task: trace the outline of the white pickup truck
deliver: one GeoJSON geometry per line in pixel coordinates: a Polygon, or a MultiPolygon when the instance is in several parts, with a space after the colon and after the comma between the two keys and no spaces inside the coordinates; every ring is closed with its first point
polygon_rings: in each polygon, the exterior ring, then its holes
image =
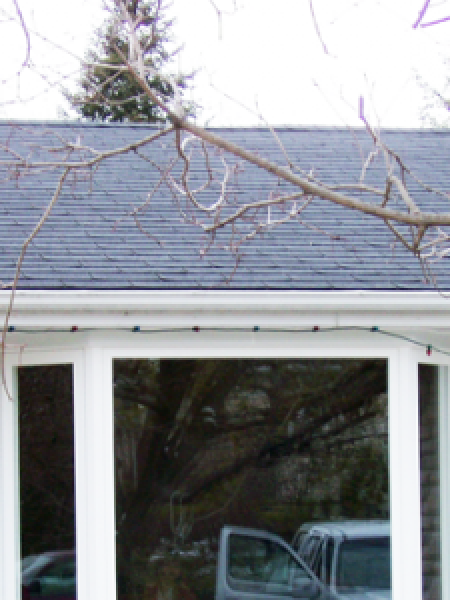
{"type": "Polygon", "coordinates": [[[328,600],[339,598],[325,586],[306,565],[286,542],[276,535],[259,530],[240,527],[225,526],[221,531],[216,579],[216,591],[215,600],[328,600]]]}
{"type": "Polygon", "coordinates": [[[278,536],[264,531],[240,527],[225,526],[221,531],[216,579],[216,600],[287,600],[291,599],[320,600],[391,600],[390,525],[388,521],[343,521],[335,523],[306,524],[300,528],[291,546],[278,536]]]}

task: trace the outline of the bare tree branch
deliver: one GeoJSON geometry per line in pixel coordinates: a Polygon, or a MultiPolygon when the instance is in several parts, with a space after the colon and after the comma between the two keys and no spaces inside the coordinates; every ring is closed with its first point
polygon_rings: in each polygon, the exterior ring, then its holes
{"type": "MultiPolygon", "coordinates": [[[[371,126],[364,113],[364,98],[360,99],[360,117],[374,145],[363,159],[359,182],[344,182],[338,185],[330,185],[318,179],[311,168],[309,173],[295,165],[274,128],[265,122],[287,163],[283,165],[233,143],[187,118],[180,100],[179,86],[172,76],[161,73],[157,66],[143,62],[144,50],[137,31],[145,18],[139,11],[137,3],[128,3],[124,0],[113,0],[119,16],[117,27],[125,28],[128,35],[127,56],[116,44],[115,49],[123,64],[85,63],[91,69],[112,69],[114,73],[95,88],[86,90],[86,98],[101,103],[103,86],[114,81],[118,74],[126,71],[143,92],[135,98],[146,97],[164,113],[172,125],[131,144],[103,152],[86,146],[78,139],[74,142],[60,137],[60,145],[37,148],[49,155],[49,160],[35,159],[33,146],[27,155],[23,155],[10,145],[2,146],[6,158],[0,161],[0,166],[6,170],[8,179],[16,180],[20,177],[50,170],[61,169],[72,171],[74,181],[87,178],[91,183],[93,171],[105,160],[133,151],[144,159],[140,149],[173,132],[176,157],[159,169],[160,178],[143,203],[134,206],[126,216],[132,217],[140,231],[146,232],[138,216],[146,210],[163,183],[167,185],[183,219],[202,229],[208,236],[206,250],[218,239],[217,232],[228,228],[229,243],[219,242],[232,252],[238,264],[242,244],[295,218],[302,226],[314,229],[336,240],[340,237],[302,218],[302,213],[316,199],[381,219],[407,250],[419,258],[436,259],[447,255],[450,239],[442,228],[450,225],[450,212],[424,212],[408,186],[409,177],[425,191],[450,200],[450,194],[426,183],[407,167],[401,157],[384,143],[380,132],[371,126]],[[273,189],[266,197],[239,203],[233,198],[233,184],[244,164],[250,164],[274,177],[274,182],[289,184],[294,188],[280,193],[273,189]],[[379,188],[365,183],[368,172],[380,157],[384,160],[386,172],[383,186],[379,188]],[[151,87],[148,79],[154,75],[174,87],[174,99],[166,100],[151,87]],[[204,166],[204,180],[194,188],[191,184],[192,162],[200,151],[204,166]],[[173,170],[178,158],[182,161],[181,175],[173,170]],[[405,226],[411,229],[405,233],[405,226]]],[[[312,0],[309,6],[317,34],[327,55],[328,49],[321,35],[312,0]]],[[[430,3],[426,1],[420,12],[417,25],[421,24],[430,3]]],[[[220,18],[222,11],[214,0],[208,0],[220,18]]],[[[162,2],[158,0],[153,25],[160,15],[162,2]]],[[[18,0],[13,0],[20,16],[18,0]]],[[[26,31],[25,24],[21,18],[22,28],[26,31]]],[[[266,122],[260,113],[259,119],[266,122]]],[[[128,98],[121,103],[132,101],[128,98]]]]}
{"type": "Polygon", "coordinates": [[[424,17],[426,12],[429,7],[431,0],[426,0],[420,11],[417,19],[413,25],[413,28],[417,28],[420,24],[424,17]]]}
{"type": "Polygon", "coordinates": [[[448,16],[429,22],[425,23],[421,23],[421,25],[420,25],[422,28],[434,26],[450,21],[450,16],[448,16]]]}

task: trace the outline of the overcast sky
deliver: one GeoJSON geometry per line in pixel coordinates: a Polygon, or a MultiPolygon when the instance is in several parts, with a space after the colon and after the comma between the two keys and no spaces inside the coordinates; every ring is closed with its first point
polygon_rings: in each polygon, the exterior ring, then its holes
{"type": "MultiPolygon", "coordinates": [[[[359,97],[364,96],[366,112],[374,123],[393,127],[419,127],[421,110],[425,103],[423,90],[417,83],[418,77],[443,92],[447,72],[445,60],[450,58],[450,20],[432,28],[412,29],[425,0],[313,0],[316,23],[312,17],[309,0],[214,0],[225,11],[220,21],[210,0],[173,0],[171,13],[176,19],[174,34],[182,49],[173,68],[187,72],[196,70],[192,99],[202,106],[201,120],[215,125],[253,125],[259,123],[258,111],[269,123],[289,125],[316,124],[337,125],[358,124],[359,97]]],[[[61,83],[71,87],[76,79],[79,67],[78,58],[84,54],[94,30],[102,21],[101,0],[79,0],[75,2],[60,0],[19,0],[24,19],[30,30],[32,66],[20,71],[27,50],[26,41],[17,19],[13,0],[3,0],[0,16],[0,50],[2,58],[0,70],[0,118],[55,119],[67,112],[67,106],[60,92],[61,83]]],[[[434,0],[427,15],[427,21],[450,16],[450,2],[434,0]]]]}

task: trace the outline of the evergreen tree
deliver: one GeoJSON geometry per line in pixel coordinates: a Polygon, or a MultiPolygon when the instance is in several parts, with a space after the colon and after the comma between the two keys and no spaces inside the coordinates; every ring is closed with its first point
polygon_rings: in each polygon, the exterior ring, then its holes
{"type": "MultiPolygon", "coordinates": [[[[124,19],[117,1],[111,7],[111,14],[102,29],[97,32],[97,38],[94,48],[88,51],[86,59],[87,64],[79,84],[81,90],[68,98],[72,105],[83,117],[94,120],[109,121],[160,122],[166,119],[160,108],[151,101],[130,73],[123,70],[124,61],[123,57],[128,57],[129,49],[128,23],[124,19]],[[121,67],[116,70],[110,67],[94,66],[104,64],[121,67]]],[[[171,56],[166,48],[170,40],[170,30],[173,22],[165,18],[160,0],[126,0],[125,6],[132,19],[136,24],[135,28],[143,53],[144,66],[159,71],[170,62],[171,56]]],[[[149,86],[156,91],[165,100],[174,96],[173,85],[160,77],[146,72],[146,80],[149,86]]],[[[185,87],[185,78],[177,77],[177,84],[181,87],[185,87]]]]}

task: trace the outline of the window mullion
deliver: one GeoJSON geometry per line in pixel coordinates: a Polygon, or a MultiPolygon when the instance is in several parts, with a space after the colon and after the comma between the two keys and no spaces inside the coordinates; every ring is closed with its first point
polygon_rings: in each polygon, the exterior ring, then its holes
{"type": "Polygon", "coordinates": [[[105,360],[101,347],[88,346],[85,351],[85,374],[84,393],[76,414],[77,448],[77,514],[78,564],[78,600],[88,600],[102,598],[114,599],[116,594],[115,577],[115,547],[113,454],[112,397],[111,385],[112,377],[112,369],[105,360]]]}
{"type": "Polygon", "coordinates": [[[392,557],[392,600],[404,598],[411,600],[420,600],[422,596],[421,539],[421,507],[420,496],[419,405],[418,370],[413,354],[407,347],[392,355],[389,365],[389,424],[390,460],[391,529],[392,557]]]}

